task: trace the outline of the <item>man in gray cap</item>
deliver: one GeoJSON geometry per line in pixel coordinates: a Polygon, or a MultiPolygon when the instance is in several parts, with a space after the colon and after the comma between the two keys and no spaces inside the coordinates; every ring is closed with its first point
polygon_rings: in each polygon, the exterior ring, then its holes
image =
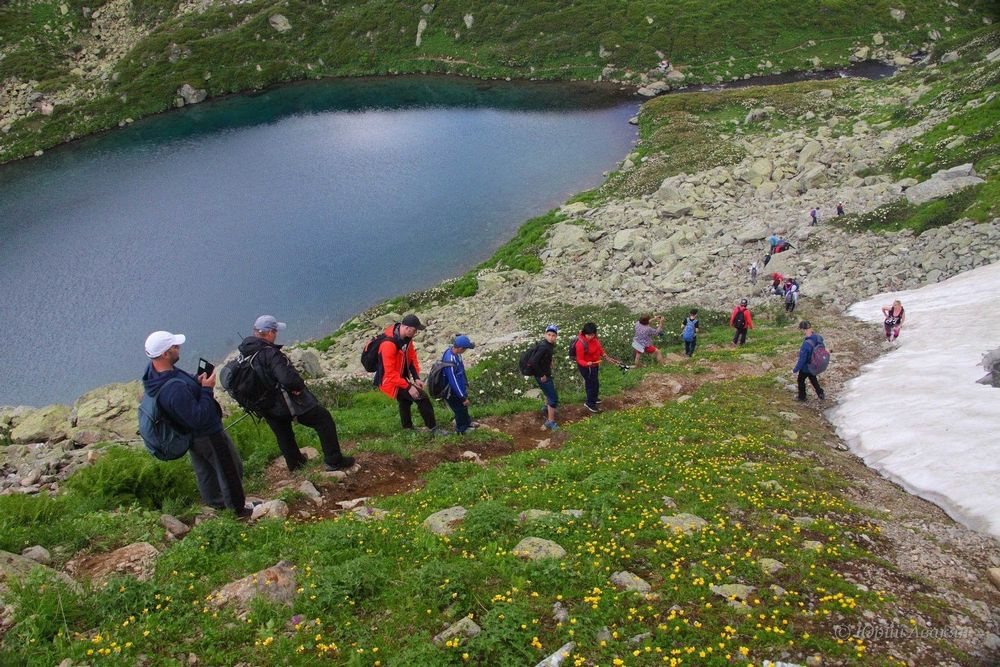
{"type": "Polygon", "coordinates": [[[175,427],[193,435],[189,453],[200,495],[204,503],[218,509],[231,509],[241,518],[248,518],[252,512],[247,508],[242,481],[242,462],[222,423],[220,407],[214,398],[215,372],[207,377],[203,374],[195,377],[175,366],[180,358],[180,347],[186,340],[185,335],[156,330],[148,336],[145,343],[146,355],[150,360],[142,379],[146,394],[155,398],[160,410],[166,414],[175,427]]]}
{"type": "Polygon", "coordinates": [[[269,315],[263,315],[257,318],[253,326],[253,335],[244,339],[238,349],[243,358],[251,359],[251,366],[263,379],[265,384],[275,388],[274,397],[269,407],[264,410],[264,417],[274,434],[289,471],[293,471],[305,464],[306,459],[299,448],[292,427],[293,420],[316,430],[323,452],[325,467],[329,471],[350,469],[354,464],[355,458],[341,454],[336,426],[330,412],[318,402],[288,358],[275,342],[279,331],[285,330],[286,324],[269,315]]]}

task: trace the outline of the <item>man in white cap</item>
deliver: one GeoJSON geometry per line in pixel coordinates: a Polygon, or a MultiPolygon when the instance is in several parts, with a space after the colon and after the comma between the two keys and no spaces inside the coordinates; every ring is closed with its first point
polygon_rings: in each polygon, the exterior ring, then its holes
{"type": "Polygon", "coordinates": [[[180,347],[186,340],[185,336],[164,331],[150,333],[145,342],[145,353],[150,360],[142,379],[146,394],[154,398],[160,409],[173,423],[176,429],[193,434],[189,453],[199,492],[204,503],[218,509],[231,509],[241,518],[248,518],[252,512],[247,508],[242,481],[242,462],[222,423],[220,406],[214,399],[215,374],[194,376],[176,367],[180,357],[180,347]]]}
{"type": "Polygon", "coordinates": [[[316,431],[323,451],[325,466],[328,471],[347,470],[354,466],[355,458],[341,454],[336,425],[329,411],[318,402],[288,358],[281,350],[282,346],[275,343],[279,331],[285,330],[286,324],[269,315],[262,315],[254,321],[252,336],[245,338],[238,348],[244,358],[253,358],[251,365],[269,387],[275,388],[273,399],[264,411],[264,418],[274,434],[289,471],[293,471],[305,464],[306,460],[297,443],[292,426],[293,420],[316,431]]]}

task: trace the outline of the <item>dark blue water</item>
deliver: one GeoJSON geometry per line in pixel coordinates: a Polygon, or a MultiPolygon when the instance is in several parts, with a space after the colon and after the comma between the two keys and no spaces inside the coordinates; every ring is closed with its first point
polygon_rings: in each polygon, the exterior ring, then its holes
{"type": "Polygon", "coordinates": [[[392,80],[325,82],[289,86],[250,97],[234,97],[139,122],[131,127],[54,150],[40,158],[0,168],[0,316],[5,332],[0,350],[0,404],[67,402],[96,385],[137,378],[145,365],[142,343],[149,331],[164,329],[187,334],[181,366],[192,369],[199,355],[215,361],[232,349],[260,313],[271,313],[290,324],[282,339],[299,340],[325,335],[350,316],[384,298],[429,286],[482,262],[527,219],[602,181],[600,175],[628,152],[636,133],[626,122],[638,106],[606,91],[561,85],[496,84],[443,78],[409,78],[392,80]]]}

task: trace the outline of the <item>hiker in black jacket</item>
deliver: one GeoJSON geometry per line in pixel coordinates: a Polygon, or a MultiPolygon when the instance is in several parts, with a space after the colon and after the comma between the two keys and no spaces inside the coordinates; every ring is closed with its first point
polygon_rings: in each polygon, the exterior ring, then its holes
{"type": "Polygon", "coordinates": [[[238,348],[241,355],[246,358],[256,355],[251,363],[252,367],[263,376],[266,384],[276,388],[271,406],[264,410],[264,417],[274,434],[289,471],[293,471],[305,464],[306,459],[299,449],[292,427],[293,420],[314,429],[319,436],[327,471],[351,469],[355,462],[354,458],[341,453],[335,422],[327,409],[320,405],[288,358],[275,343],[278,331],[284,330],[286,325],[268,314],[257,318],[253,327],[253,335],[244,339],[238,348]]]}
{"type": "Polygon", "coordinates": [[[542,409],[545,420],[544,427],[550,430],[558,430],[556,419],[556,412],[558,405],[558,395],[556,391],[552,374],[552,365],[555,346],[559,330],[556,325],[549,325],[546,329],[544,337],[532,350],[528,360],[528,367],[545,398],[545,402],[542,409]]]}

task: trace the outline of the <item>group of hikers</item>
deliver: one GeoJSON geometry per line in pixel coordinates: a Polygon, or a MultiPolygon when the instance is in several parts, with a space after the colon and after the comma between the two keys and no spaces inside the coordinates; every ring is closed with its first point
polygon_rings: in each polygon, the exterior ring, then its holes
{"type": "MultiPolygon", "coordinates": [[[[251,334],[240,343],[237,356],[219,372],[203,359],[195,376],[177,367],[185,335],[162,331],[151,332],[144,344],[149,363],[142,378],[145,392],[140,409],[140,430],[149,452],[166,461],[189,453],[199,492],[205,505],[233,510],[241,519],[252,515],[242,487],[242,461],[222,422],[222,410],[213,393],[218,380],[247,413],[264,420],[273,433],[288,470],[293,472],[307,463],[292,429],[295,421],[317,432],[326,471],[346,471],[355,467],[355,459],[341,452],[336,424],[329,410],[320,404],[276,339],[287,325],[268,314],[255,319],[251,334]]],[[[414,431],[412,410],[415,405],[425,428],[434,435],[463,434],[480,427],[469,415],[470,396],[463,354],[476,346],[468,335],[458,334],[424,380],[413,337],[426,328],[414,313],[388,325],[365,346],[360,359],[380,391],[397,403],[401,428],[414,431]],[[431,397],[444,400],[454,415],[454,432],[438,426],[431,397]]],[[[560,327],[552,324],[545,328],[543,338],[522,353],[517,364],[522,374],[532,378],[541,392],[543,427],[558,431],[559,396],[552,373],[560,327]]],[[[606,361],[628,371],[628,365],[604,351],[595,322],[587,322],[566,350],[585,384],[584,408],[593,413],[600,412],[600,366],[606,361]]],[[[821,401],[826,397],[817,377],[830,360],[822,338],[805,319],[798,324],[804,336],[793,372],[797,375],[797,399],[805,402],[807,381],[821,401]]],[[[666,363],[662,351],[653,343],[665,335],[665,317],[644,314],[634,324],[632,365],[640,367],[643,355],[652,355],[658,365],[666,363]]],[[[747,299],[741,299],[729,316],[733,346],[746,346],[748,332],[754,325],[747,299]]],[[[798,280],[773,272],[770,293],[784,296],[786,311],[794,312],[799,292],[798,280]]],[[[687,357],[694,356],[700,331],[697,309],[692,309],[680,324],[679,334],[687,357]]],[[[905,320],[905,310],[898,299],[883,309],[885,341],[895,341],[905,320]]],[[[772,233],[767,259],[791,246],[772,233]]],[[[751,265],[751,279],[756,281],[756,263],[751,265]]]]}

